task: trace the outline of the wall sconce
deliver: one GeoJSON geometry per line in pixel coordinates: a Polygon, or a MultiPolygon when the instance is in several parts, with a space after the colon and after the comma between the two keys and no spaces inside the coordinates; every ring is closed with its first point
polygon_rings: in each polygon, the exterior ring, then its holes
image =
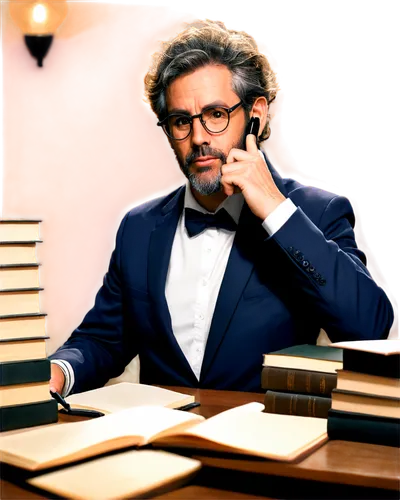
{"type": "Polygon", "coordinates": [[[65,0],[14,0],[9,3],[10,14],[16,25],[20,28],[24,35],[25,42],[31,55],[36,59],[39,67],[43,67],[43,59],[46,55],[49,49],[53,39],[53,35],[66,17],[68,8],[65,0]]]}

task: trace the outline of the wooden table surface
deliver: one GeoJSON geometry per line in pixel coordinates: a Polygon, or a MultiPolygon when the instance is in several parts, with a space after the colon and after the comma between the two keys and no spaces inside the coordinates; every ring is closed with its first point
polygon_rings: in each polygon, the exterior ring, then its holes
{"type": "MultiPolygon", "coordinates": [[[[203,464],[203,468],[190,484],[172,491],[153,497],[159,499],[217,499],[298,498],[399,498],[400,474],[400,453],[398,448],[341,441],[330,441],[298,463],[286,463],[255,458],[211,453],[204,454],[198,452],[192,456],[201,460],[203,464]]],[[[253,401],[263,402],[264,394],[175,387],[168,388],[176,391],[194,395],[201,406],[190,411],[208,418],[230,408],[253,401]]],[[[0,482],[0,499],[27,499],[52,498],[49,496],[41,496],[25,489],[24,485],[13,484],[7,476],[0,482]]],[[[77,420],[77,417],[69,417],[60,414],[60,423],[77,420]]]]}

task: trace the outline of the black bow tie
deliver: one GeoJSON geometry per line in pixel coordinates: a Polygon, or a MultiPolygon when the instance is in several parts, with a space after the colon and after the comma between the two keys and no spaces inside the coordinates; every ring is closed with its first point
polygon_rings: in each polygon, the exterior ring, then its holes
{"type": "Polygon", "coordinates": [[[225,229],[231,231],[235,231],[237,225],[225,209],[221,209],[214,214],[206,214],[190,208],[185,208],[185,225],[190,238],[191,237],[196,236],[205,230],[210,227],[225,229]]]}

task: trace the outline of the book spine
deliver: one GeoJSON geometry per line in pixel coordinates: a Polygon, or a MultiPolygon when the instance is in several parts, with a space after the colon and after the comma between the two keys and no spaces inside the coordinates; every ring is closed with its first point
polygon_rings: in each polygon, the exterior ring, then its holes
{"type": "Polygon", "coordinates": [[[12,430],[21,428],[47,424],[57,422],[58,418],[58,403],[53,399],[50,400],[27,404],[8,406],[0,408],[0,432],[12,430]]]}
{"type": "Polygon", "coordinates": [[[50,361],[47,359],[43,359],[39,360],[33,360],[17,362],[6,362],[0,363],[0,386],[12,385],[29,383],[42,382],[50,380],[50,361]]]}
{"type": "Polygon", "coordinates": [[[331,408],[331,398],[291,393],[285,393],[268,390],[265,395],[264,402],[266,412],[279,414],[303,416],[321,418],[327,418],[329,409],[331,408]]]}
{"type": "Polygon", "coordinates": [[[330,409],[328,413],[328,435],[330,439],[335,440],[354,441],[387,446],[400,447],[400,419],[379,417],[330,409]]]}
{"type": "Polygon", "coordinates": [[[270,367],[265,365],[262,370],[261,383],[262,389],[277,391],[285,391],[294,393],[313,394],[313,395],[329,397],[332,391],[336,386],[337,382],[337,374],[295,369],[270,367]]]}

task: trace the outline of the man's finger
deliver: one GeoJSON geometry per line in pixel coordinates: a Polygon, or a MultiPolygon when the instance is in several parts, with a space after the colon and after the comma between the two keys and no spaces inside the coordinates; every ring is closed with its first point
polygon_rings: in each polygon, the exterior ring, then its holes
{"type": "Polygon", "coordinates": [[[243,178],[235,172],[231,172],[233,173],[227,174],[222,176],[221,181],[222,186],[225,193],[229,196],[233,194],[242,192],[243,184],[243,178]]]}
{"type": "Polygon", "coordinates": [[[249,154],[248,152],[241,149],[234,148],[232,149],[231,149],[227,157],[226,163],[232,163],[235,161],[245,161],[250,159],[249,154]]]}
{"type": "Polygon", "coordinates": [[[257,154],[258,152],[257,141],[256,136],[252,134],[248,134],[246,137],[246,151],[252,154],[257,154]]]}
{"type": "Polygon", "coordinates": [[[221,172],[222,176],[227,176],[225,175],[233,173],[236,175],[240,175],[245,174],[250,164],[243,162],[237,163],[239,162],[234,162],[232,163],[227,163],[223,165],[222,164],[221,172]]]}

